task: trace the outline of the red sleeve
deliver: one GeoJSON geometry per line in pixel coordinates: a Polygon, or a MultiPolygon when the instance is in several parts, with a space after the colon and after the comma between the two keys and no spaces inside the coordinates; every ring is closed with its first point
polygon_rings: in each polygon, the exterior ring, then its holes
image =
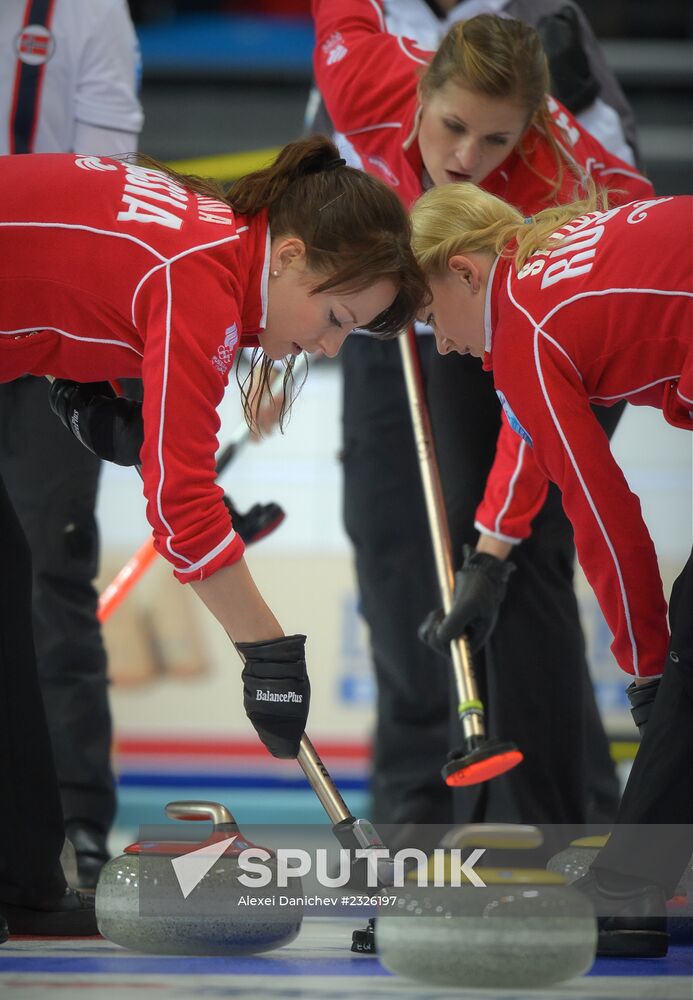
{"type": "Polygon", "coordinates": [[[596,595],[614,639],[611,648],[621,668],[628,673],[644,676],[658,676],[664,668],[668,638],[665,600],[654,547],[642,517],[639,499],[630,490],[623,474],[611,454],[608,440],[593,413],[578,373],[566,355],[544,337],[539,337],[535,354],[531,345],[519,337],[494,370],[497,386],[508,385],[507,400],[520,424],[532,437],[536,463],[562,491],[564,509],[573,526],[579,561],[596,595]]]}
{"type": "Polygon", "coordinates": [[[401,124],[403,112],[410,104],[417,85],[417,66],[428,62],[430,54],[419,49],[414,41],[387,34],[382,3],[378,0],[313,0],[312,9],[315,26],[314,74],[335,129],[346,134],[375,125],[394,123],[401,124]]]}
{"type": "Polygon", "coordinates": [[[244,544],[231,525],[229,513],[222,501],[223,491],[216,484],[215,457],[220,421],[216,411],[224,392],[235,349],[234,304],[222,276],[195,254],[160,269],[149,278],[137,296],[136,323],[147,332],[142,371],[145,389],[143,408],[145,435],[141,458],[148,519],[153,529],[155,549],[173,564],[175,576],[182,582],[201,581],[223,566],[236,562],[243,554],[244,544]],[[227,343],[222,362],[219,352],[227,343]]]}
{"type": "Polygon", "coordinates": [[[531,446],[510,427],[504,413],[497,442],[495,459],[486,484],[483,500],[477,509],[475,526],[481,533],[489,535],[514,545],[530,536],[532,521],[543,505],[547,494],[548,484],[546,477],[536,464],[531,446]]]}

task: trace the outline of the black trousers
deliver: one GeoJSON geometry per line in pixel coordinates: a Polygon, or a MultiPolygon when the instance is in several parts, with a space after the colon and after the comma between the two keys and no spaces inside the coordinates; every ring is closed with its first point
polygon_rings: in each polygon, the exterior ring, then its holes
{"type": "Polygon", "coordinates": [[[693,852],[693,552],[672,589],[669,607],[671,636],[668,658],[648,723],[625,788],[615,827],[607,845],[599,854],[593,867],[615,871],[659,884],[671,895],[693,852]]]}
{"type": "MultiPolygon", "coordinates": [[[[613,818],[618,804],[619,787],[589,674],[574,585],[575,553],[572,528],[562,508],[560,492],[552,483],[545,504],[533,522],[531,536],[515,548],[510,557],[518,569],[510,579],[496,628],[483,652],[475,658],[475,666],[487,712],[488,735],[516,742],[524,754],[524,763],[507,774],[484,785],[455,790],[455,821],[502,821],[556,824],[606,821],[613,818]]],[[[476,544],[474,518],[493,460],[502,414],[491,375],[482,371],[480,360],[468,356],[435,354],[431,360],[427,391],[455,555],[461,560],[463,543],[476,544]]],[[[623,410],[623,405],[594,410],[610,438],[623,410]]]]}
{"type": "Polygon", "coordinates": [[[106,671],[106,656],[96,612],[97,596],[93,581],[98,572],[99,544],[95,511],[101,463],[70,434],[50,410],[47,398],[49,385],[45,379],[27,378],[0,386],[0,470],[30,546],[33,565],[33,620],[39,678],[45,704],[66,824],[74,820],[91,822],[106,834],[115,813],[115,789],[110,760],[112,734],[106,671]]]}
{"type": "MultiPolygon", "coordinates": [[[[519,568],[513,575],[489,652],[475,664],[489,716],[489,733],[519,742],[526,761],[513,772],[478,789],[456,790],[454,794],[441,781],[440,770],[451,744],[450,730],[449,664],[420,643],[416,627],[440,601],[398,346],[356,336],[346,340],[342,353],[344,377],[344,517],[354,549],[363,614],[369,627],[378,695],[373,778],[374,820],[382,822],[442,823],[490,820],[559,824],[614,817],[619,788],[589,678],[573,585],[573,537],[555,489],[535,523],[533,536],[512,555],[519,568]]],[[[443,367],[431,336],[419,340],[456,555],[461,558],[461,542],[477,539],[472,520],[494,455],[501,411],[490,378],[461,358],[460,369],[443,367]]]]}
{"type": "Polygon", "coordinates": [[[31,589],[31,560],[27,542],[4,485],[0,478],[0,527],[3,543],[3,557],[0,563],[0,901],[34,903],[60,898],[67,887],[59,861],[64,838],[61,805],[51,745],[37,673],[32,633],[31,589]]]}
{"type": "MultiPolygon", "coordinates": [[[[397,344],[355,335],[346,339],[341,354],[343,373],[343,422],[344,522],[354,549],[361,610],[369,629],[378,700],[372,781],[373,820],[380,823],[451,824],[453,796],[439,775],[448,750],[448,660],[429,650],[416,636],[417,626],[436,603],[437,584],[419,471],[397,344]]],[[[423,345],[422,362],[428,368],[433,337],[423,345]]]]}

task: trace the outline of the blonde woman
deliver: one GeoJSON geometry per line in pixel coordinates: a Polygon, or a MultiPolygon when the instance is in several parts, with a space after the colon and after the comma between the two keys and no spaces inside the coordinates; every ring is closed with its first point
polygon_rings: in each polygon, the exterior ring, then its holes
{"type": "MultiPolygon", "coordinates": [[[[590,683],[572,578],[574,543],[557,494],[526,471],[526,446],[501,423],[501,410],[489,381],[473,358],[461,358],[459,366],[430,361],[428,392],[456,556],[461,564],[464,544],[472,549],[458,573],[459,619],[472,640],[493,734],[515,741],[525,753],[525,764],[484,788],[456,792],[455,818],[555,823],[580,822],[595,816],[586,789],[586,747],[598,762],[600,805],[612,819],[617,785],[590,683]],[[517,570],[509,580],[508,554],[517,570]],[[480,508],[488,473],[491,485],[480,508]]],[[[368,171],[385,180],[408,206],[426,188],[467,180],[510,200],[526,215],[573,198],[589,174],[623,198],[651,195],[651,185],[629,165],[610,154],[547,92],[551,82],[538,32],[520,21],[485,14],[453,26],[435,53],[422,50],[410,39],[387,34],[380,0],[314,0],[316,80],[335,126],[347,136],[368,171]]],[[[410,524],[425,517],[402,381],[386,377],[393,370],[392,346],[352,340],[344,356],[345,386],[344,420],[345,518],[356,552],[363,611],[370,626],[378,688],[378,727],[375,745],[375,818],[382,821],[445,822],[441,789],[435,802],[421,789],[439,785],[440,751],[433,739],[447,723],[443,663],[417,643],[416,627],[436,603],[437,589],[421,546],[428,545],[426,530],[410,524]]],[[[619,414],[612,409],[601,416],[612,432],[619,414]]],[[[425,633],[436,643],[430,624],[425,633]]]]}
{"type": "MultiPolygon", "coordinates": [[[[428,276],[433,298],[427,313],[441,353],[469,351],[484,361],[512,427],[531,451],[535,470],[558,486],[574,531],[578,556],[612,632],[614,656],[639,690],[660,691],[642,721],[643,740],[618,814],[619,824],[672,824],[660,837],[632,826],[619,831],[606,848],[586,886],[604,912],[623,913],[603,923],[601,947],[614,953],[632,944],[648,955],[665,953],[664,895],[671,894],[690,854],[693,817],[693,563],[690,558],[674,585],[669,606],[670,636],[656,554],[636,497],[630,490],[591,408],[593,401],[611,405],[620,400],[659,408],[670,425],[693,430],[693,199],[686,197],[641,200],[618,207],[597,209],[595,200],[549,209],[527,219],[507,203],[469,184],[428,191],[413,208],[415,254],[428,276]],[[637,917],[658,919],[638,927],[637,917]]],[[[454,610],[441,627],[445,635],[455,631],[454,610]]]]}

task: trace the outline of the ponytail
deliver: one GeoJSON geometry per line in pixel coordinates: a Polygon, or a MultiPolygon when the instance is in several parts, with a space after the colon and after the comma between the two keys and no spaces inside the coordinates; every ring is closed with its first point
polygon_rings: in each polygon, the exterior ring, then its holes
{"type": "MultiPolygon", "coordinates": [[[[197,194],[225,202],[239,215],[252,216],[266,210],[272,238],[291,236],[300,239],[305,247],[305,265],[314,278],[313,294],[337,288],[346,292],[360,292],[387,278],[393,282],[398,291],[392,305],[369,325],[369,330],[383,339],[395,336],[412,323],[428,295],[425,279],[415,260],[411,246],[411,227],[407,214],[395,193],[371,174],[346,166],[332,140],[317,134],[286,145],[272,164],[239,179],[227,189],[214,180],[181,174],[142,155],[136,162],[164,172],[181,186],[197,194]]],[[[255,371],[250,401],[248,385],[244,382],[242,392],[246,417],[267,391],[272,362],[255,354],[250,366],[255,371]]],[[[285,361],[285,386],[291,389],[293,358],[285,361]]]]}
{"type": "Polygon", "coordinates": [[[226,200],[239,214],[252,215],[264,209],[272,210],[287,191],[290,185],[299,179],[331,169],[341,163],[338,149],[327,136],[314,135],[291,143],[284,147],[271,165],[238,179],[227,192],[226,200]]]}
{"type": "Polygon", "coordinates": [[[192,192],[226,202],[238,213],[251,216],[265,209],[270,209],[281,197],[292,182],[299,178],[330,169],[343,162],[334,143],[327,136],[315,135],[289,144],[282,149],[272,164],[239,178],[227,188],[217,180],[179,172],[145,154],[139,153],[132,157],[137,164],[164,173],[181,186],[192,192]]]}
{"type": "Polygon", "coordinates": [[[414,205],[411,213],[414,254],[427,277],[443,277],[447,272],[447,263],[452,256],[475,252],[512,257],[517,270],[521,269],[530,256],[540,250],[549,248],[555,232],[571,220],[607,206],[606,195],[598,192],[591,181],[587,198],[565,205],[548,208],[525,220],[516,209],[501,199],[469,183],[445,185],[430,189],[414,205]]]}
{"type": "MultiPolygon", "coordinates": [[[[515,240],[515,248],[512,254],[517,271],[523,267],[529,257],[538,251],[551,247],[553,234],[570,221],[597,211],[606,211],[608,207],[608,192],[602,189],[597,189],[592,179],[588,177],[584,183],[586,194],[585,198],[563,205],[550,207],[541,211],[523,224],[508,241],[515,240]]],[[[553,241],[556,246],[560,243],[560,238],[553,241]]]]}
{"type": "Polygon", "coordinates": [[[225,202],[239,214],[250,216],[267,210],[272,238],[289,235],[299,238],[305,245],[307,267],[320,279],[313,290],[318,293],[338,287],[354,292],[364,290],[384,278],[391,278],[401,289],[392,306],[371,325],[371,331],[384,338],[395,336],[413,321],[426,294],[426,287],[411,250],[409,220],[399,199],[390,188],[370,174],[345,165],[332,141],[325,136],[313,135],[293,142],[284,147],[272,164],[238,179],[227,189],[213,179],[182,174],[146,156],[137,155],[137,163],[162,172],[190,191],[225,202]]]}

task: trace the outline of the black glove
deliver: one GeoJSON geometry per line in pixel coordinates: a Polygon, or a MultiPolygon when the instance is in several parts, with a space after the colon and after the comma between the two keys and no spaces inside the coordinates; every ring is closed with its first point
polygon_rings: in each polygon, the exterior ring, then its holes
{"type": "Polygon", "coordinates": [[[277,504],[272,502],[265,504],[255,504],[244,514],[239,511],[229,496],[224,494],[223,501],[231,516],[234,528],[246,546],[256,543],[277,529],[285,518],[285,511],[277,504]]]}
{"type": "Polygon", "coordinates": [[[244,706],[246,714],[264,744],[273,756],[281,758],[294,758],[298,755],[300,740],[306,725],[310,701],[310,686],[305,663],[305,635],[294,635],[271,640],[249,643],[236,643],[236,648],[245,661],[242,677],[244,684],[244,706]]]}
{"type": "Polygon", "coordinates": [[[438,652],[448,653],[451,641],[466,633],[473,653],[484,646],[494,629],[501,604],[506,592],[508,579],[515,568],[513,564],[487,553],[478,552],[465,544],[463,566],[455,575],[455,587],[452,608],[446,617],[441,609],[430,613],[418,630],[419,638],[438,652]]]}
{"type": "Polygon", "coordinates": [[[82,384],[68,380],[56,379],[51,386],[49,396],[51,408],[71,433],[86,447],[100,458],[124,466],[138,465],[144,434],[141,403],[116,396],[108,382],[82,384]]]}
{"type": "Polygon", "coordinates": [[[644,735],[655,700],[661,679],[657,677],[644,684],[638,686],[633,682],[625,690],[631,706],[631,715],[639,731],[641,739],[644,735]]]}

